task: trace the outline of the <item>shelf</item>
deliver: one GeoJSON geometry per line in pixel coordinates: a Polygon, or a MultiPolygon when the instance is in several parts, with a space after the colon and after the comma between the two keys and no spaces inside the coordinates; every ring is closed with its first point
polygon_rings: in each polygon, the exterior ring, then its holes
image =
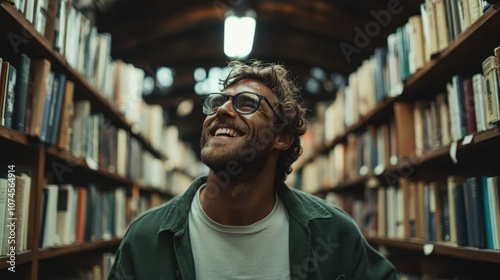
{"type": "MultiPolygon", "coordinates": [[[[85,159],[76,156],[66,151],[59,150],[58,148],[51,146],[47,146],[47,156],[58,160],[64,162],[64,166],[65,166],[71,169],[77,167],[84,171],[92,176],[98,176],[104,179],[116,182],[120,184],[128,185],[132,185],[134,183],[132,181],[124,177],[117,174],[111,172],[101,167],[94,169],[90,167],[87,163],[85,159]]],[[[73,171],[68,171],[69,174],[73,171]]]]}
{"type": "Polygon", "coordinates": [[[168,191],[157,188],[150,186],[139,186],[139,190],[142,192],[151,193],[156,193],[161,195],[164,196],[171,198],[174,196],[169,192],[168,191]]]}
{"type": "Polygon", "coordinates": [[[30,145],[30,142],[27,136],[18,132],[18,131],[5,127],[0,125],[0,144],[4,144],[13,143],[21,145],[26,146],[30,145]]]}
{"type": "MultiPolygon", "coordinates": [[[[457,150],[456,155],[459,163],[454,164],[450,156],[450,150],[451,144],[426,153],[420,157],[415,157],[401,160],[397,165],[389,166],[380,174],[375,174],[371,172],[367,175],[349,179],[342,182],[334,186],[320,190],[317,194],[325,194],[331,191],[341,191],[351,189],[368,184],[368,181],[376,177],[386,179],[389,186],[396,179],[402,177],[408,177],[418,175],[421,173],[427,178],[430,172],[419,172],[420,169],[431,169],[438,167],[446,172],[455,171],[454,173],[460,174],[467,171],[462,168],[471,168],[466,164],[477,158],[482,158],[484,162],[483,166],[477,166],[486,173],[494,172],[498,165],[490,164],[489,170],[485,159],[479,155],[487,153],[488,150],[492,149],[491,158],[500,153],[497,147],[500,142],[500,128],[496,127],[485,131],[474,133],[472,143],[465,145],[460,142],[457,145],[457,150]]],[[[473,174],[477,170],[471,170],[473,174]]]]}
{"type": "Polygon", "coordinates": [[[75,99],[84,99],[89,100],[93,108],[103,113],[116,127],[124,129],[128,131],[141,142],[146,149],[158,158],[165,159],[161,152],[153,148],[150,142],[141,135],[137,133],[132,124],[124,118],[112,104],[106,99],[102,95],[99,91],[84,78],[84,76],[71,67],[60,53],[55,51],[48,39],[40,35],[31,23],[30,23],[8,3],[2,2],[0,5],[0,25],[10,27],[6,29],[0,29],[0,35],[5,41],[5,46],[10,45],[15,53],[22,52],[26,53],[32,58],[48,58],[51,62],[51,68],[58,72],[66,74],[67,79],[75,82],[75,99]],[[6,39],[14,36],[22,42],[16,45],[6,39]]]}
{"type": "Polygon", "coordinates": [[[446,256],[463,259],[483,262],[500,263],[500,251],[496,250],[488,250],[469,247],[460,247],[450,244],[426,242],[414,240],[384,238],[373,237],[366,237],[367,241],[373,246],[384,246],[413,251],[424,253],[424,246],[428,244],[433,244],[433,249],[430,255],[446,256]]]}
{"type": "MultiPolygon", "coordinates": [[[[17,253],[16,252],[15,261],[15,265],[18,266],[27,263],[31,262],[33,258],[33,254],[31,250],[23,252],[17,253]]],[[[1,256],[3,257],[0,257],[0,270],[7,268],[11,266],[6,262],[10,259],[9,258],[5,256],[1,256]]]]}
{"type": "Polygon", "coordinates": [[[120,239],[112,239],[112,240],[78,243],[70,245],[58,247],[39,249],[39,259],[44,260],[60,256],[63,256],[71,254],[80,253],[86,251],[96,250],[110,248],[117,248],[122,240],[120,239]]]}
{"type": "Polygon", "coordinates": [[[456,74],[472,74],[475,72],[482,72],[481,63],[486,57],[494,54],[493,51],[495,47],[499,46],[499,40],[497,36],[485,36],[485,34],[497,34],[500,23],[500,5],[496,4],[488,9],[477,21],[462,33],[445,49],[433,60],[411,76],[405,83],[403,94],[397,97],[397,101],[411,101],[424,98],[428,98],[436,93],[434,90],[444,90],[446,81],[451,80],[451,77],[456,74]],[[434,88],[433,85],[442,85],[434,88]]]}
{"type": "Polygon", "coordinates": [[[386,98],[375,106],[368,114],[353,125],[347,128],[343,134],[337,137],[332,141],[316,148],[311,157],[306,159],[296,170],[301,170],[306,164],[311,162],[318,154],[325,153],[338,144],[345,141],[349,134],[363,131],[367,126],[382,123],[385,116],[392,112],[393,104],[400,101],[413,101],[432,97],[439,91],[444,90],[446,82],[455,74],[463,74],[472,68],[478,72],[482,71],[480,61],[484,60],[488,55],[493,55],[493,49],[500,44],[498,39],[494,36],[485,40],[484,33],[495,34],[500,24],[500,5],[494,5],[485,12],[483,16],[465,31],[461,34],[444,50],[434,59],[418,71],[411,76],[405,81],[403,93],[399,96],[386,98]],[[434,88],[436,84],[441,86],[434,88]]]}

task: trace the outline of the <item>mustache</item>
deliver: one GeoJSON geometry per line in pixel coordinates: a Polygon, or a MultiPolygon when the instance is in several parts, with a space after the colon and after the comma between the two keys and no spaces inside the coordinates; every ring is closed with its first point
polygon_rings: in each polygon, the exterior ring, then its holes
{"type": "Polygon", "coordinates": [[[226,125],[245,133],[246,129],[240,125],[235,121],[231,119],[223,119],[221,120],[216,120],[210,124],[207,128],[207,131],[212,131],[213,128],[218,125],[226,125]]]}

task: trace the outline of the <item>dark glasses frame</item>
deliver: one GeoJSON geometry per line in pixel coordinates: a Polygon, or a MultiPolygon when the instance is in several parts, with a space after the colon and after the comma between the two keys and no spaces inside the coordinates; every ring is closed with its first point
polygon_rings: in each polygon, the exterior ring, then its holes
{"type": "Polygon", "coordinates": [[[224,104],[229,101],[230,98],[232,98],[232,105],[235,111],[242,115],[247,115],[255,113],[261,105],[261,101],[263,100],[269,105],[273,112],[273,113],[277,115],[275,109],[269,101],[266,96],[253,92],[248,91],[244,91],[238,93],[234,95],[228,95],[224,93],[219,92],[213,93],[208,94],[200,98],[203,113],[207,115],[212,115],[216,113],[218,107],[214,109],[209,107],[205,106],[205,102],[209,96],[214,95],[219,95],[223,96],[225,100],[224,104]],[[258,103],[255,109],[249,112],[241,112],[236,106],[237,102],[233,102],[238,99],[242,94],[251,94],[258,97],[258,103]]]}

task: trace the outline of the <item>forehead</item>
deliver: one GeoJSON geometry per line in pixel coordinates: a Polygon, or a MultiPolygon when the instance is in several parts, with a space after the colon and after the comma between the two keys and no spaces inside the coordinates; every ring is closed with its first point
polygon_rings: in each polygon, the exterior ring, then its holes
{"type": "Polygon", "coordinates": [[[225,89],[224,92],[225,93],[229,95],[234,95],[240,92],[246,91],[258,93],[265,96],[270,100],[274,99],[274,95],[272,91],[264,84],[263,83],[256,80],[244,79],[233,85],[225,89]]]}

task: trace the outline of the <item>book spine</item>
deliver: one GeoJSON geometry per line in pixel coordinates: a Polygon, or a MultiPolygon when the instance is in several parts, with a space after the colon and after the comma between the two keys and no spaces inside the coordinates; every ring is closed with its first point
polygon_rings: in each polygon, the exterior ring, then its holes
{"type": "Polygon", "coordinates": [[[467,134],[471,134],[477,131],[476,118],[476,112],[474,98],[474,94],[472,84],[472,80],[471,78],[467,78],[463,80],[463,86],[465,102],[465,106],[466,126],[467,134]]]}
{"type": "Polygon", "coordinates": [[[500,67],[498,67],[500,64],[500,46],[499,46],[495,48],[494,51],[495,56],[496,60],[497,75],[497,79],[500,79],[500,67]]]}
{"type": "Polygon", "coordinates": [[[25,118],[27,103],[27,97],[29,84],[30,66],[30,57],[24,54],[20,54],[20,60],[18,77],[16,85],[16,97],[14,105],[13,126],[12,128],[24,134],[25,128],[25,118]]]}
{"type": "Polygon", "coordinates": [[[469,238],[468,237],[468,230],[467,223],[468,221],[466,217],[466,210],[464,194],[464,183],[455,183],[453,190],[455,213],[455,220],[457,240],[457,245],[461,246],[465,246],[469,245],[468,242],[469,238]]]}
{"type": "Polygon", "coordinates": [[[472,79],[474,99],[475,110],[476,120],[476,126],[478,131],[485,131],[488,127],[486,119],[485,106],[485,100],[483,90],[483,75],[480,73],[473,75],[472,79]]]}
{"type": "Polygon", "coordinates": [[[500,121],[500,107],[498,95],[498,83],[497,70],[498,66],[496,62],[496,59],[493,55],[484,60],[482,66],[484,78],[483,90],[486,96],[486,102],[487,122],[490,124],[500,121]]]}
{"type": "Polygon", "coordinates": [[[6,87],[6,93],[4,107],[4,117],[3,124],[7,127],[12,128],[13,120],[14,107],[15,97],[15,88],[17,77],[16,79],[17,74],[17,70],[14,66],[10,65],[9,68],[9,73],[7,82],[6,87]]]}

